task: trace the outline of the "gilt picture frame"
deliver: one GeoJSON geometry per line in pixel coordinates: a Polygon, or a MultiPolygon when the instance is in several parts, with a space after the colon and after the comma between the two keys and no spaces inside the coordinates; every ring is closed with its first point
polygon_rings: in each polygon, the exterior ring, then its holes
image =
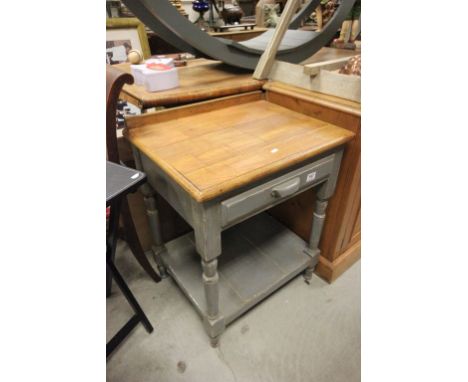
{"type": "Polygon", "coordinates": [[[144,59],[149,58],[151,54],[147,36],[144,25],[141,21],[136,18],[106,18],[106,63],[111,64],[121,63],[126,61],[126,56],[131,49],[136,49],[142,52],[144,59]]]}

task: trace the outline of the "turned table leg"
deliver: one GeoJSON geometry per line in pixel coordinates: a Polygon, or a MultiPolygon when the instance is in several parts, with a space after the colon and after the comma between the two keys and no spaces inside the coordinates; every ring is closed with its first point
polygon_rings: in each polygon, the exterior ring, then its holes
{"type": "Polygon", "coordinates": [[[315,208],[313,214],[313,218],[312,229],[310,235],[308,246],[305,251],[310,257],[310,263],[305,272],[304,276],[307,283],[311,280],[312,275],[319,258],[320,253],[320,249],[318,247],[320,240],[326,215],[325,212],[329,201],[317,198],[315,204],[315,208]]]}
{"type": "Polygon", "coordinates": [[[218,285],[219,277],[217,271],[217,259],[209,261],[202,260],[201,262],[203,271],[202,277],[204,286],[207,307],[206,311],[208,318],[213,319],[217,318],[219,311],[219,294],[218,285]]]}
{"type": "Polygon", "coordinates": [[[152,248],[153,255],[161,278],[167,277],[167,273],[164,264],[162,260],[161,254],[166,250],[162,236],[161,226],[159,212],[157,208],[155,196],[155,192],[147,182],[140,188],[144,196],[144,201],[149,222],[152,240],[153,241],[152,248]]]}
{"type": "Polygon", "coordinates": [[[319,260],[320,253],[319,244],[326,216],[326,210],[329,198],[332,196],[335,190],[338,177],[341,160],[343,153],[342,149],[334,153],[334,164],[333,169],[328,179],[322,184],[317,189],[315,205],[313,215],[312,227],[308,244],[304,252],[310,257],[310,262],[304,274],[304,276],[306,283],[310,282],[313,272],[319,260]]]}
{"type": "Polygon", "coordinates": [[[121,210],[121,214],[125,230],[125,238],[134,256],[138,262],[150,277],[156,282],[161,281],[160,277],[155,271],[149,261],[143,249],[139,240],[130,210],[127,198],[125,196],[122,201],[121,210]]]}
{"type": "Polygon", "coordinates": [[[210,342],[213,347],[217,347],[219,342],[220,335],[224,330],[224,318],[220,315],[219,308],[219,278],[217,270],[217,259],[210,261],[201,260],[203,272],[202,276],[204,287],[206,302],[206,313],[205,328],[210,338],[210,342]]]}
{"type": "MultiPolygon", "coordinates": [[[[155,191],[148,182],[143,184],[140,189],[143,195],[152,239],[152,251],[161,278],[167,278],[167,273],[161,255],[166,250],[162,236],[160,218],[155,196],[155,191]]],[[[132,146],[132,149],[136,167],[139,171],[144,171],[141,159],[140,153],[136,148],[132,146]]]]}
{"type": "Polygon", "coordinates": [[[219,277],[217,269],[218,265],[217,257],[221,256],[221,231],[217,208],[203,207],[199,205],[195,205],[194,210],[197,216],[197,222],[194,228],[196,247],[197,251],[201,258],[202,272],[202,280],[205,294],[206,306],[206,310],[204,313],[204,325],[212,346],[215,347],[219,344],[219,338],[225,328],[225,320],[219,309],[219,277]]]}

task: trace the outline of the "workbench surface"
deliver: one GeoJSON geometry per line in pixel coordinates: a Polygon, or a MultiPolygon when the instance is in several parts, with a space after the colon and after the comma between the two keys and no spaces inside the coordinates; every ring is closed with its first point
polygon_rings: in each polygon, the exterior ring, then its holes
{"type": "MultiPolygon", "coordinates": [[[[132,123],[131,117],[127,122],[128,128],[125,132],[126,137],[140,150],[165,171],[197,201],[205,201],[291,166],[347,142],[354,134],[344,129],[261,99],[254,101],[162,122],[151,123],[149,115],[144,124],[132,123]]],[[[135,121],[142,120],[136,117],[135,121]]]]}

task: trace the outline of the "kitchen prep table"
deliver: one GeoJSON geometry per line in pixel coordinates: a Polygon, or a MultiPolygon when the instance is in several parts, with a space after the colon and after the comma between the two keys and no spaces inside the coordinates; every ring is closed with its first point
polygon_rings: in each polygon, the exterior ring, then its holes
{"type": "Polygon", "coordinates": [[[161,275],[170,274],[200,314],[213,346],[218,343],[219,337],[227,325],[304,270],[306,279],[310,279],[320,253],[318,246],[324,221],[327,202],[334,192],[344,145],[355,135],[346,130],[267,101],[260,91],[164,111],[127,118],[124,136],[132,143],[136,166],[147,174],[147,182],[142,188],[154,242],[152,249],[161,275]],[[265,212],[271,207],[313,187],[317,187],[312,229],[307,243],[265,212]],[[192,227],[194,231],[163,244],[157,208],[154,197],[156,189],[171,205],[192,227]]]}

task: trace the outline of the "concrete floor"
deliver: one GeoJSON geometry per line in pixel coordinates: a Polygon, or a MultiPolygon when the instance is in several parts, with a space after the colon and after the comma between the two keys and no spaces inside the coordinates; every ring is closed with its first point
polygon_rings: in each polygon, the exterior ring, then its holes
{"type": "MultiPolygon", "coordinates": [[[[186,298],[170,278],[156,284],[147,276],[134,260],[125,243],[119,243],[116,264],[155,328],[153,334],[148,334],[140,324],[107,361],[107,380],[112,382],[183,381],[197,382],[270,381],[357,382],[360,378],[360,262],[356,264],[330,286],[316,275],[308,286],[300,275],[229,326],[221,337],[219,349],[212,349],[203,328],[201,320],[186,298]]],[[[131,315],[131,309],[114,284],[112,296],[107,299],[107,340],[111,337],[131,315]]]]}

